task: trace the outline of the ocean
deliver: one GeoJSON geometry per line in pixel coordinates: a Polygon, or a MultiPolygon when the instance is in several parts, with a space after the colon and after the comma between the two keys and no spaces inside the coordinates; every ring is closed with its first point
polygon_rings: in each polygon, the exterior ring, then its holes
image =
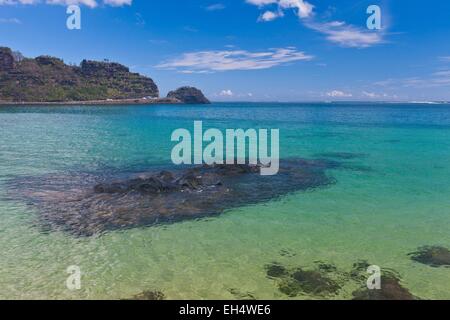
{"type": "Polygon", "coordinates": [[[350,299],[361,284],[348,276],[359,262],[363,261],[397,274],[402,286],[421,299],[450,299],[450,269],[423,264],[413,260],[409,254],[424,246],[450,247],[450,104],[330,103],[215,103],[207,106],[162,105],[152,106],[50,106],[26,106],[0,107],[0,299],[129,299],[143,292],[161,292],[166,299],[350,299]],[[343,165],[326,171],[333,183],[320,187],[291,193],[266,201],[231,208],[221,214],[197,219],[114,230],[91,236],[77,236],[66,231],[43,227],[38,207],[16,196],[26,184],[58,176],[109,175],[143,172],[154,166],[171,167],[171,133],[178,128],[192,129],[195,120],[202,120],[205,127],[224,129],[244,128],[280,129],[280,158],[326,159],[343,165]],[[283,288],[287,281],[268,274],[271,265],[282,266],[284,270],[325,270],[336,281],[338,289],[331,292],[300,291],[289,294],[283,288]],[[68,266],[79,266],[81,273],[81,290],[69,290],[66,285],[68,266]]]}

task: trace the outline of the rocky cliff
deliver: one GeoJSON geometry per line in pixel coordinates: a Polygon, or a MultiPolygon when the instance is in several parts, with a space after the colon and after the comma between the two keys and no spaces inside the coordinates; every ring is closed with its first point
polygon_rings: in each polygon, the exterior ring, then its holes
{"type": "Polygon", "coordinates": [[[167,98],[176,99],[182,102],[182,103],[191,104],[209,104],[210,102],[199,89],[192,87],[181,87],[174,91],[169,92],[167,96],[167,98]]]}
{"type": "Polygon", "coordinates": [[[131,73],[128,68],[117,63],[90,61],[84,60],[79,66],[67,65],[60,59],[48,56],[42,56],[32,59],[22,57],[8,48],[2,47],[0,51],[0,101],[13,102],[60,102],[117,99],[139,99],[145,97],[158,98],[159,94],[158,88],[152,79],[135,73],[131,73]]]}

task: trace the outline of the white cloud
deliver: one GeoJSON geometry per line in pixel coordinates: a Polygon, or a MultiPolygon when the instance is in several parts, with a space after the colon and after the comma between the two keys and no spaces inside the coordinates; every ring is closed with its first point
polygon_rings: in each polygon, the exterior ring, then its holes
{"type": "Polygon", "coordinates": [[[160,64],[155,67],[162,69],[175,70],[193,72],[247,70],[255,70],[266,69],[292,62],[298,61],[309,60],[313,59],[313,56],[307,55],[303,52],[299,51],[292,47],[280,48],[270,49],[260,52],[251,52],[243,50],[206,51],[185,53],[181,56],[172,60],[160,64]]]}
{"type": "Polygon", "coordinates": [[[346,93],[342,91],[338,90],[332,90],[334,91],[327,92],[326,95],[330,97],[339,98],[343,98],[350,97],[354,96],[350,93],[346,93]]]}
{"type": "Polygon", "coordinates": [[[212,4],[206,7],[205,6],[205,10],[210,11],[217,11],[222,10],[226,8],[224,4],[220,3],[215,3],[217,4],[212,4]]]}
{"type": "Polygon", "coordinates": [[[221,96],[230,97],[234,95],[232,91],[228,89],[229,90],[223,90],[218,94],[221,96]]]}
{"type": "Polygon", "coordinates": [[[8,5],[25,4],[33,4],[38,2],[38,0],[0,0],[0,5],[8,5]]]}
{"type": "MultiPolygon", "coordinates": [[[[84,5],[89,7],[94,8],[98,6],[98,0],[0,0],[0,5],[15,5],[19,4],[28,5],[43,3],[53,5],[84,5]]],[[[119,6],[130,5],[132,4],[132,0],[103,0],[103,4],[107,5],[119,7],[119,6]]]]}
{"type": "Polygon", "coordinates": [[[450,70],[441,70],[424,76],[420,76],[405,78],[400,78],[394,79],[392,78],[380,81],[375,82],[374,85],[391,89],[400,87],[405,88],[416,88],[421,89],[425,88],[446,87],[450,87],[450,70]]]}
{"type": "Polygon", "coordinates": [[[258,21],[268,22],[284,16],[284,11],[288,9],[294,9],[299,17],[303,21],[305,26],[317,32],[324,34],[329,41],[345,47],[352,47],[363,48],[372,46],[383,42],[384,32],[376,31],[371,31],[339,21],[321,22],[314,18],[314,5],[304,0],[246,0],[247,3],[257,6],[261,9],[267,6],[277,6],[278,11],[266,11],[259,17],[258,21]]]}
{"type": "Polygon", "coordinates": [[[132,4],[132,0],[104,0],[104,3],[113,6],[117,6],[130,5],[132,4]]]}
{"type": "Polygon", "coordinates": [[[259,21],[263,21],[267,22],[272,21],[278,18],[279,17],[281,17],[280,13],[270,11],[266,11],[266,12],[262,14],[259,18],[259,21]]]}
{"type": "Polygon", "coordinates": [[[83,5],[87,6],[91,8],[97,7],[98,4],[97,4],[96,0],[48,0],[44,1],[48,4],[55,5],[83,5]]]}
{"type": "Polygon", "coordinates": [[[19,19],[15,18],[0,18],[0,24],[21,24],[21,21],[19,19]]]}
{"type": "Polygon", "coordinates": [[[36,2],[36,0],[0,0],[0,5],[7,5],[24,4],[32,4],[36,2]]]}
{"type": "Polygon", "coordinates": [[[280,13],[285,9],[292,9],[296,10],[296,14],[301,18],[305,18],[309,17],[313,14],[313,10],[314,6],[304,0],[246,0],[246,2],[250,4],[255,5],[261,8],[268,5],[277,5],[280,13]]]}
{"type": "Polygon", "coordinates": [[[347,24],[341,21],[335,21],[323,23],[311,22],[306,23],[307,27],[324,34],[329,41],[333,42],[345,47],[354,47],[363,48],[372,46],[383,42],[383,34],[379,32],[370,31],[347,24]]]}
{"type": "Polygon", "coordinates": [[[376,93],[363,91],[362,94],[364,96],[370,98],[376,98],[379,96],[376,93]]]}
{"type": "Polygon", "coordinates": [[[443,56],[438,58],[441,59],[439,60],[446,62],[450,62],[450,56],[443,56]]]}

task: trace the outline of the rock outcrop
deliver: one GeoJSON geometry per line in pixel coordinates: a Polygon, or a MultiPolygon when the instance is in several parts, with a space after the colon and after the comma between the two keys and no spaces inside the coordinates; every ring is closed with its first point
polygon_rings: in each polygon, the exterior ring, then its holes
{"type": "Polygon", "coordinates": [[[210,104],[210,102],[204,95],[201,90],[198,89],[193,87],[182,87],[168,93],[167,98],[177,99],[183,103],[190,104],[210,104]]]}
{"type": "Polygon", "coordinates": [[[290,159],[281,161],[279,175],[269,177],[260,175],[260,166],[240,165],[227,165],[201,166],[179,169],[171,167],[129,176],[102,173],[95,175],[88,173],[80,173],[69,175],[55,175],[20,178],[8,186],[12,197],[34,206],[39,213],[40,225],[46,230],[62,230],[78,236],[89,236],[106,232],[110,230],[123,229],[163,223],[171,223],[186,219],[193,219],[220,214],[227,209],[263,202],[297,191],[305,191],[335,183],[326,173],[328,169],[340,167],[339,163],[317,160],[290,159]]]}
{"type": "Polygon", "coordinates": [[[11,49],[3,47],[0,47],[0,72],[9,71],[13,69],[15,64],[15,61],[13,53],[11,49]]]}
{"type": "Polygon", "coordinates": [[[130,71],[127,67],[117,63],[90,61],[84,60],[80,66],[66,65],[63,60],[49,56],[40,56],[34,59],[24,58],[16,54],[9,48],[0,48],[0,101],[9,102],[61,102],[118,99],[140,99],[145,97],[158,98],[159,94],[158,88],[152,79],[130,71]]]}

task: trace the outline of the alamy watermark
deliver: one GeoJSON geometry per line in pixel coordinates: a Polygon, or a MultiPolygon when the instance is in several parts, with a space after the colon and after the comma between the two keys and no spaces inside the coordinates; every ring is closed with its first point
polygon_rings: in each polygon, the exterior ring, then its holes
{"type": "Polygon", "coordinates": [[[69,16],[66,21],[66,25],[69,30],[80,30],[81,28],[81,8],[77,5],[70,5],[69,7],[68,5],[66,12],[69,16]]]}
{"type": "Polygon", "coordinates": [[[368,17],[367,22],[367,28],[370,30],[381,30],[382,26],[381,15],[381,10],[380,6],[376,5],[370,5],[367,9],[367,14],[371,15],[368,17]]]}
{"type": "Polygon", "coordinates": [[[274,175],[278,173],[279,169],[279,129],[270,129],[270,142],[269,139],[269,129],[249,129],[244,131],[243,129],[226,129],[225,134],[218,129],[212,128],[203,132],[203,121],[195,121],[194,126],[193,135],[189,130],[182,128],[176,130],[172,133],[171,138],[172,142],[179,142],[173,147],[171,155],[172,161],[175,165],[180,165],[184,164],[189,165],[194,164],[198,165],[205,164],[209,165],[220,164],[225,164],[229,165],[238,164],[261,165],[261,175],[274,175]],[[270,155],[268,150],[270,147],[270,155]]]}
{"type": "MultiPolygon", "coordinates": [[[[69,16],[66,21],[66,25],[69,30],[81,30],[81,9],[79,5],[72,5],[68,6],[66,12],[69,16]]],[[[366,13],[370,15],[367,20],[366,26],[370,30],[381,30],[382,26],[381,15],[381,10],[380,6],[376,5],[371,5],[367,8],[366,13]]]]}
{"type": "Polygon", "coordinates": [[[368,266],[367,273],[371,274],[368,279],[367,282],[367,288],[370,290],[380,290],[381,288],[381,269],[380,267],[376,265],[368,266]]]}
{"type": "Polygon", "coordinates": [[[71,291],[80,290],[81,288],[81,268],[78,266],[74,265],[67,267],[66,271],[69,275],[66,280],[66,285],[67,289],[71,291]]]}

